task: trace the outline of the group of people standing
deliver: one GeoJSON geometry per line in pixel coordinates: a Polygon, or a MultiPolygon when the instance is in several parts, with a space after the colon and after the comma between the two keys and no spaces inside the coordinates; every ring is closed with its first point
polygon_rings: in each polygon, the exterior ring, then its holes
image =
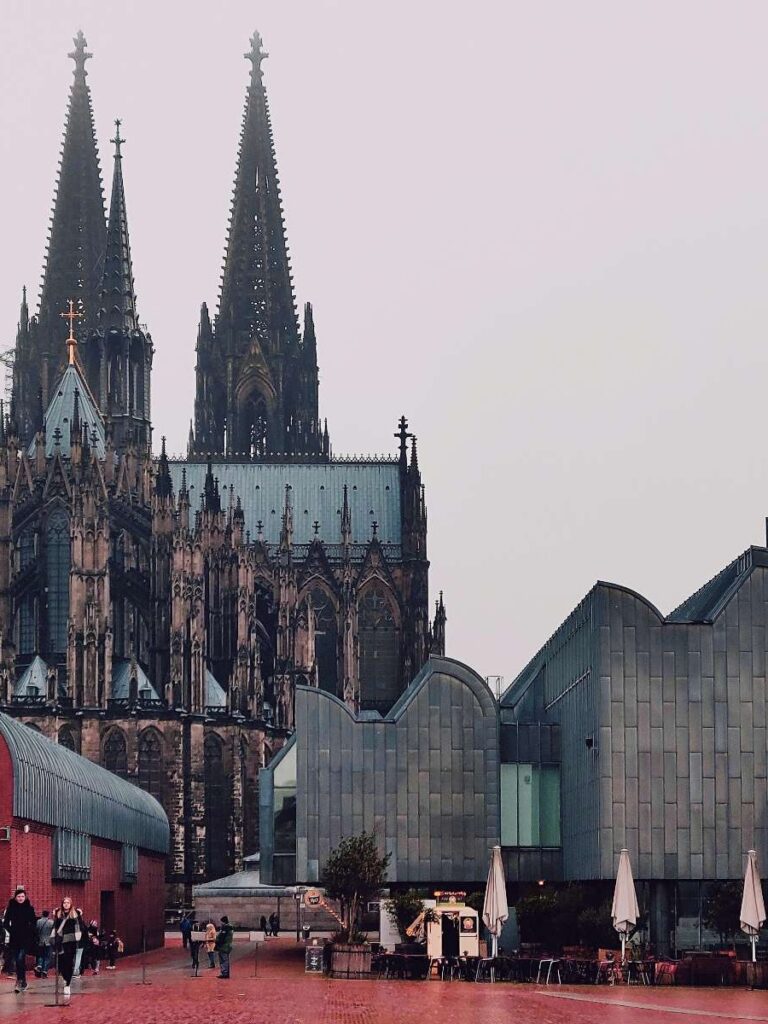
{"type": "Polygon", "coordinates": [[[52,914],[45,909],[38,918],[23,886],[17,886],[13,896],[9,902],[2,923],[7,935],[6,952],[6,964],[15,970],[17,994],[28,987],[26,972],[26,957],[36,952],[35,975],[39,978],[47,978],[51,962],[55,957],[58,973],[64,984],[63,994],[67,998],[71,993],[72,977],[90,968],[94,974],[98,974],[101,960],[108,959],[107,969],[114,970],[116,958],[123,950],[123,944],[115,931],[105,934],[94,920],[87,924],[81,909],[75,907],[72,898],[66,895],[52,914]]]}
{"type": "Polygon", "coordinates": [[[184,948],[189,947],[193,969],[197,970],[199,966],[200,945],[205,945],[209,961],[208,969],[215,969],[217,953],[219,960],[219,979],[228,979],[230,975],[230,958],[234,932],[227,915],[221,916],[219,929],[210,919],[203,928],[197,923],[192,915],[184,915],[180,923],[183,944],[184,948]]]}

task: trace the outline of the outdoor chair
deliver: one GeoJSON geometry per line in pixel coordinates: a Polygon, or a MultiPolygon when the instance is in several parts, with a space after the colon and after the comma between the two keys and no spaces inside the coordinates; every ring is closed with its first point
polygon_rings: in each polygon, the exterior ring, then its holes
{"type": "Polygon", "coordinates": [[[560,971],[560,959],[552,957],[540,959],[536,979],[536,985],[541,983],[542,971],[546,968],[543,984],[549,984],[554,970],[559,984],[563,984],[560,971]]]}

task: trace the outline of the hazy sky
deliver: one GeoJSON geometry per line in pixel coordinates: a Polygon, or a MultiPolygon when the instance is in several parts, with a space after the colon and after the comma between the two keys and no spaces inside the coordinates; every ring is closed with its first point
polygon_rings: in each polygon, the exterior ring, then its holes
{"type": "Polygon", "coordinates": [[[598,578],[629,585],[667,612],[751,543],[764,543],[768,266],[768,4],[756,2],[451,2],[444,0],[226,2],[2,0],[0,282],[4,346],[13,344],[21,286],[28,283],[35,302],[72,68],[71,37],[82,27],[95,58],[88,65],[107,195],[111,177],[112,119],[123,118],[125,179],[139,311],[154,337],[153,419],[175,452],[184,447],[193,400],[194,347],[200,302],[215,304],[248,68],[242,56],[257,26],[271,55],[265,66],[298,300],[314,302],[321,371],[321,402],[336,453],[394,451],[396,419],[404,412],[418,437],[428,503],[432,590],[445,589],[449,654],[509,682],[598,578]]]}

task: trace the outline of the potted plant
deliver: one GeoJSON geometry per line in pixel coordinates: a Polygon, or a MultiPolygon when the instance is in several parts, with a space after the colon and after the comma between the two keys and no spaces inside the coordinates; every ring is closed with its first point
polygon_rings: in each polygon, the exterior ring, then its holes
{"type": "Polygon", "coordinates": [[[329,970],[334,976],[353,977],[371,973],[371,948],[366,935],[357,930],[358,912],[364,903],[379,895],[385,883],[390,855],[380,856],[375,837],[372,833],[363,832],[359,835],[345,838],[330,854],[322,875],[321,883],[329,897],[340,901],[342,926],[331,941],[329,970]]]}

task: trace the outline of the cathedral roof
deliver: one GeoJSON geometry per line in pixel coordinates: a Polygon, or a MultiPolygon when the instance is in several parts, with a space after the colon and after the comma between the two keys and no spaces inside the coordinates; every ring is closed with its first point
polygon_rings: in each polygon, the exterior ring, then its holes
{"type": "Polygon", "coordinates": [[[38,654],[14,684],[13,696],[40,695],[46,696],[47,692],[47,675],[48,665],[38,654]],[[29,692],[32,687],[32,693],[29,692]]]}
{"type": "MultiPolygon", "coordinates": [[[[46,440],[45,444],[46,456],[52,456],[58,443],[62,457],[69,457],[71,442],[70,428],[75,414],[75,405],[77,401],[77,412],[81,424],[87,427],[90,445],[101,459],[105,458],[106,446],[104,422],[82,377],[76,364],[71,362],[67,367],[54,393],[44,418],[46,440]]],[[[35,450],[35,444],[33,440],[28,447],[28,454],[33,457],[35,450]]]]}
{"type": "Polygon", "coordinates": [[[205,680],[206,684],[205,703],[206,707],[226,707],[227,700],[225,691],[213,675],[210,670],[206,670],[206,675],[205,680]]]}
{"type": "MultiPolygon", "coordinates": [[[[115,699],[128,699],[130,695],[131,662],[127,659],[114,659],[113,666],[112,691],[111,696],[115,699]]],[[[146,695],[144,691],[150,691],[150,699],[159,700],[159,696],[143,669],[137,663],[136,667],[137,681],[137,689],[139,696],[146,695]]]]}
{"type": "MultiPolygon", "coordinates": [[[[223,507],[228,506],[231,490],[241,501],[247,529],[253,541],[260,538],[270,544],[279,544],[286,490],[288,485],[293,516],[293,543],[308,546],[316,537],[327,545],[340,543],[341,519],[344,485],[348,488],[351,523],[351,544],[367,545],[372,537],[374,520],[377,524],[377,537],[383,545],[401,545],[401,509],[399,467],[395,461],[339,462],[310,464],[242,463],[212,463],[212,473],[218,478],[223,507]]],[[[192,509],[199,507],[207,469],[204,463],[169,462],[175,492],[179,490],[184,468],[192,509]]]]}

